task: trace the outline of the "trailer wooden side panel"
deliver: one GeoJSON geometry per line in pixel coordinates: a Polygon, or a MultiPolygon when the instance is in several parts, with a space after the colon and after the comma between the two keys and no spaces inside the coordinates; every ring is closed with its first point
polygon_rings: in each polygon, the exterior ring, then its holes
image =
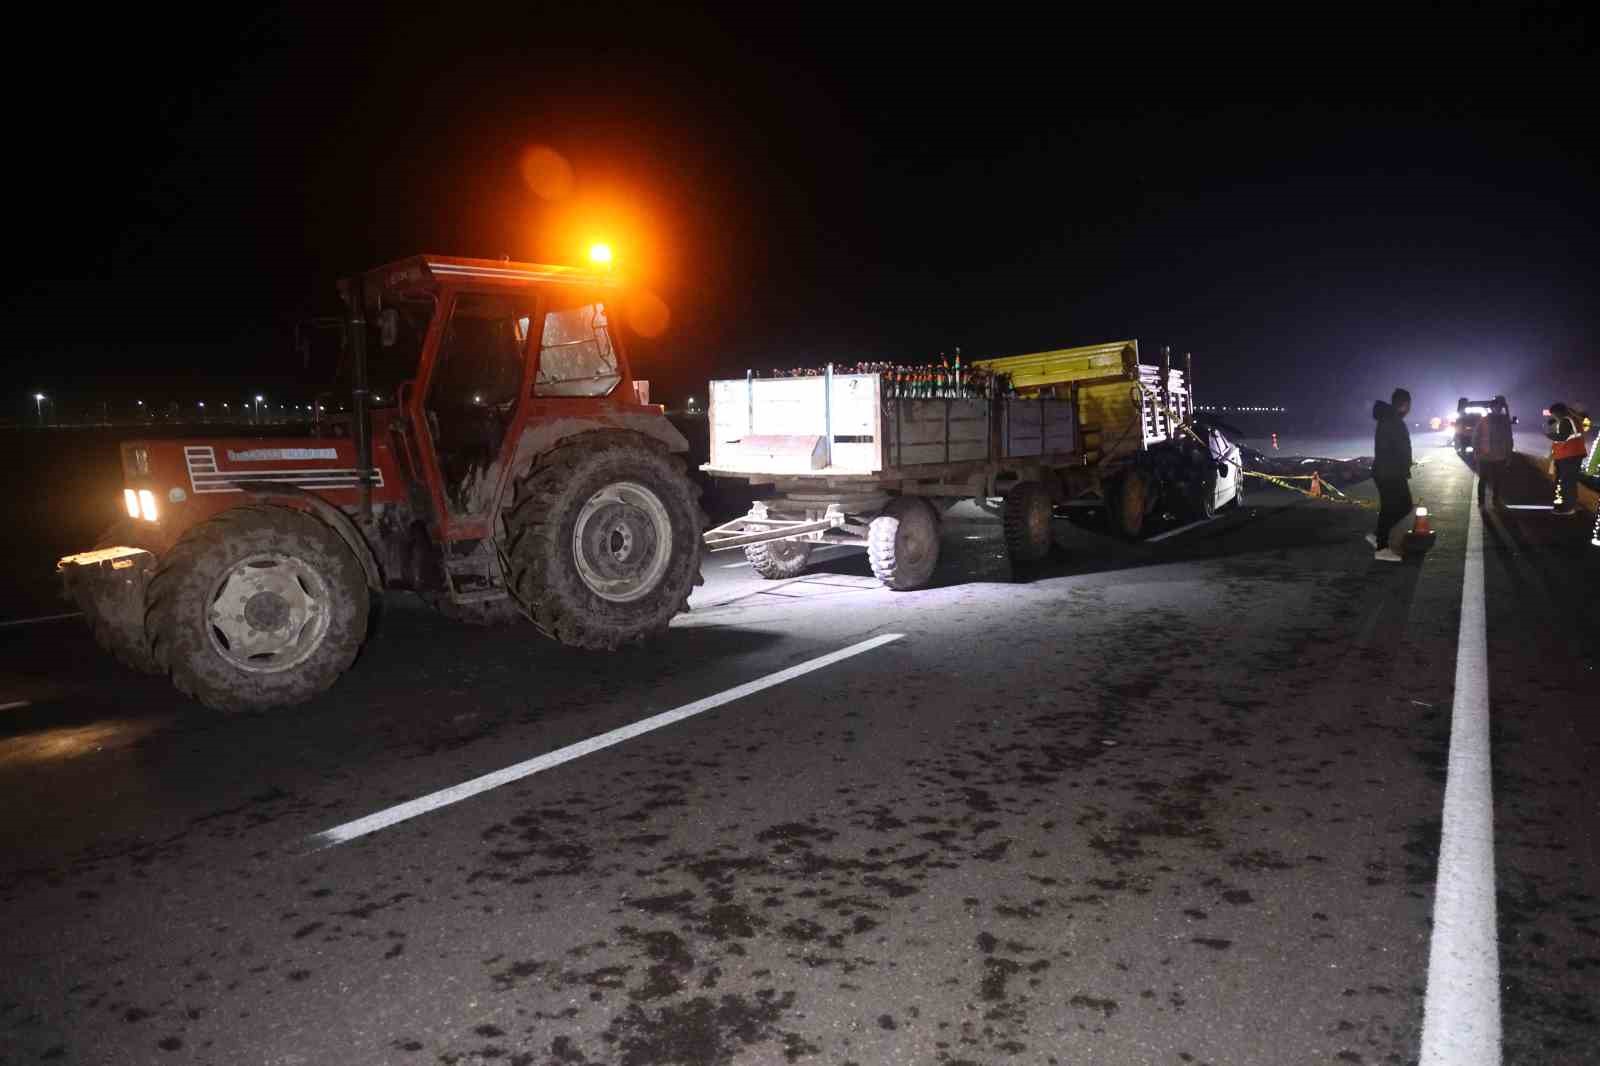
{"type": "Polygon", "coordinates": [[[712,381],[709,393],[710,460],[705,470],[732,475],[796,475],[858,477],[930,467],[1074,453],[1079,449],[1077,414],[1068,400],[1009,397],[998,401],[977,397],[881,400],[882,382],[878,375],[834,375],[830,403],[827,376],[712,381]]]}
{"type": "Polygon", "coordinates": [[[715,380],[710,383],[708,413],[711,469],[756,473],[826,472],[843,475],[872,474],[883,468],[878,375],[833,375],[831,403],[827,393],[829,379],[825,376],[785,378],[715,380]],[[779,460],[774,468],[771,445],[774,438],[824,438],[825,465],[820,469],[779,460]],[[759,446],[741,448],[741,443],[760,440],[759,446]]]}
{"type": "Polygon", "coordinates": [[[989,401],[982,399],[902,399],[888,401],[882,420],[888,465],[899,468],[917,465],[986,460],[990,454],[989,401]]]}

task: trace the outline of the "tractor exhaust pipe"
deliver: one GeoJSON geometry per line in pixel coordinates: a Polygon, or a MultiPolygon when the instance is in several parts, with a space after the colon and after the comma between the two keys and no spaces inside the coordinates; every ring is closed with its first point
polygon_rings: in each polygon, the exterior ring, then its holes
{"type": "Polygon", "coordinates": [[[357,452],[357,477],[360,494],[360,517],[365,522],[372,519],[372,453],[367,372],[365,302],[364,286],[351,285],[346,295],[350,316],[347,322],[347,332],[352,368],[353,429],[357,452]]]}

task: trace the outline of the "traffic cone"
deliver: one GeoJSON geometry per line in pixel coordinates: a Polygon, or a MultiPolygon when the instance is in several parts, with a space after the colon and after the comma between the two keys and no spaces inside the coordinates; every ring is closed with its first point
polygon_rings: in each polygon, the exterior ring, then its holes
{"type": "Polygon", "coordinates": [[[1310,489],[1310,495],[1314,498],[1321,498],[1323,495],[1323,485],[1321,480],[1319,471],[1314,471],[1310,489]]]}
{"type": "Polygon", "coordinates": [[[1424,554],[1435,544],[1436,535],[1432,529],[1429,513],[1426,507],[1419,506],[1415,509],[1412,529],[1403,538],[1403,546],[1406,553],[1424,554]]]}

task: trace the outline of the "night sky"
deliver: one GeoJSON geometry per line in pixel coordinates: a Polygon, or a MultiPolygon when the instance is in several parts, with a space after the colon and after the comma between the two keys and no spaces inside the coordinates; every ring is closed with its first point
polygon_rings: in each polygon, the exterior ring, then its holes
{"type": "Polygon", "coordinates": [[[1128,5],[1126,18],[964,6],[948,19],[926,5],[869,17],[867,7],[742,7],[742,14],[683,16],[644,6],[451,5],[422,17],[390,5],[348,14],[286,7],[248,20],[217,7],[203,19],[147,7],[88,17],[67,7],[11,34],[25,59],[10,67],[12,218],[7,305],[15,408],[38,388],[59,396],[241,397],[263,387],[285,395],[298,371],[290,334],[296,318],[333,311],[334,278],[419,251],[577,263],[591,239],[610,239],[625,270],[672,308],[670,332],[635,351],[637,370],[669,401],[703,390],[706,377],[762,367],[878,359],[922,361],[959,345],[971,358],[1136,336],[1152,355],[1162,343],[1195,353],[1201,402],[1276,403],[1359,417],[1395,384],[1412,385],[1421,410],[1504,391],[1523,412],[1562,397],[1600,406],[1594,301],[1597,255],[1593,24],[1576,6],[1284,7],[1274,20],[1208,6],[1203,21],[1177,21],[1154,7],[1128,5]],[[530,190],[520,160],[536,144],[556,149],[574,168],[572,193],[552,202],[530,190]]]}

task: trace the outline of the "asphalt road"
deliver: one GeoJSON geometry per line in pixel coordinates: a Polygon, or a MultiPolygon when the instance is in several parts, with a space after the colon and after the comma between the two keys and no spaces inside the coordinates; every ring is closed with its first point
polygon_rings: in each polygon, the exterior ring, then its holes
{"type": "MultiPolygon", "coordinates": [[[[1245,509],[1152,545],[1121,545],[1058,523],[1058,557],[1027,575],[1010,570],[993,519],[962,510],[947,521],[937,588],[897,595],[875,586],[859,553],[841,553],[791,582],[761,582],[733,556],[712,556],[692,611],[659,644],[606,656],[568,653],[525,627],[486,631],[454,626],[397,595],[353,672],[315,704],[274,715],[219,719],[185,703],[162,681],[121,672],[72,621],[0,628],[0,706],[0,763],[0,1062],[163,1063],[1105,1063],[1407,1063],[1419,1056],[1472,475],[1449,451],[1421,449],[1416,487],[1441,533],[1431,554],[1400,567],[1371,562],[1368,511],[1255,490],[1245,509]],[[333,827],[868,641],[894,639],[651,732],[337,846],[317,847],[333,827]]],[[[1600,930],[1595,662],[1600,661],[1600,557],[1577,520],[1515,510],[1484,521],[1505,1061],[1550,1064],[1596,1062],[1600,930]]],[[[1539,503],[1545,488],[1525,471],[1514,498],[1539,503]]]]}

